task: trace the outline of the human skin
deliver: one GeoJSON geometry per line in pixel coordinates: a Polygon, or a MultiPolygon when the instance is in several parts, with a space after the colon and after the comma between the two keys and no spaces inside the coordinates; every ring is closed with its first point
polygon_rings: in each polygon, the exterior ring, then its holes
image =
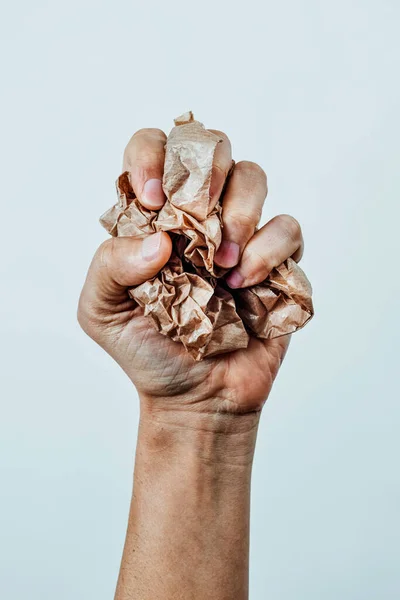
{"type": "MultiPolygon", "coordinates": [[[[154,276],[168,260],[171,252],[171,241],[167,233],[161,232],[140,240],[129,238],[111,238],[102,244],[93,258],[79,301],[78,318],[82,328],[116,360],[137,388],[140,401],[140,421],[136,455],[133,493],[126,540],[115,600],[206,600],[245,600],[248,596],[248,577],[250,481],[259,417],[289,344],[290,335],[269,341],[251,338],[248,348],[196,362],[187,353],[183,346],[156,332],[126,291],[154,276]]],[[[212,130],[223,139],[215,153],[210,195],[213,204],[222,196],[223,240],[214,260],[220,266],[231,269],[225,279],[230,287],[246,287],[264,281],[272,269],[290,257],[299,262],[303,251],[303,240],[299,223],[291,216],[279,214],[255,233],[267,193],[266,175],[258,164],[246,161],[237,163],[224,189],[225,181],[232,164],[230,141],[223,132],[212,130]]],[[[139,200],[145,207],[158,211],[166,201],[161,186],[166,135],[158,129],[142,129],[132,137],[125,151],[123,169],[130,172],[132,185],[139,200]]]]}

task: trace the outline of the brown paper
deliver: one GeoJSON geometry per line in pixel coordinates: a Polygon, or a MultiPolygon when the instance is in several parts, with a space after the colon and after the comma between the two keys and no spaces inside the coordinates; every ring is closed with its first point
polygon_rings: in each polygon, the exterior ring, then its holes
{"type": "Polygon", "coordinates": [[[211,207],[209,193],[213,159],[216,146],[221,140],[193,118],[190,111],[175,120],[175,126],[167,138],[163,185],[167,200],[163,208],[157,212],[146,209],[138,201],[131,186],[129,172],[122,173],[117,182],[118,203],[103,215],[100,221],[111,235],[142,237],[158,231],[168,231],[172,237],[173,249],[170,260],[155,277],[128,291],[130,295],[142,308],[159,332],[184,345],[186,349],[196,360],[247,347],[250,335],[266,340],[294,332],[305,325],[313,315],[310,284],[300,267],[290,258],[273,270],[265,281],[249,288],[231,290],[223,280],[226,271],[214,264],[214,256],[222,238],[221,204],[211,207]]]}

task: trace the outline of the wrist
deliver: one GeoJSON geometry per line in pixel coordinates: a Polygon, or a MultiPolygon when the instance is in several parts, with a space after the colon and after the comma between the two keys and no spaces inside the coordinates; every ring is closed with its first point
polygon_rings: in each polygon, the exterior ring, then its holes
{"type": "Polygon", "coordinates": [[[158,399],[153,402],[149,402],[142,398],[138,444],[154,456],[171,457],[194,459],[209,465],[229,465],[251,467],[254,455],[260,412],[252,412],[241,414],[216,411],[203,411],[195,410],[191,405],[170,409],[163,408],[164,403],[158,399]]]}

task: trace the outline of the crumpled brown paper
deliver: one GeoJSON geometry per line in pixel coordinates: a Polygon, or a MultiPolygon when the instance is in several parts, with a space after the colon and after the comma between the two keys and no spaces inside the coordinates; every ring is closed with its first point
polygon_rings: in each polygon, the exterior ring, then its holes
{"type": "Polygon", "coordinates": [[[141,306],[159,332],[184,345],[186,349],[196,360],[247,347],[250,334],[265,340],[294,332],[305,325],[313,315],[310,284],[300,267],[290,258],[273,270],[265,281],[249,288],[231,290],[225,283],[223,277],[226,271],[214,264],[214,255],[220,244],[222,224],[220,202],[211,210],[209,192],[213,159],[216,146],[221,140],[193,118],[190,111],[175,120],[175,125],[167,139],[163,184],[167,200],[163,208],[157,212],[146,209],[138,201],[131,186],[129,172],[122,173],[117,182],[118,203],[103,215],[100,221],[111,235],[142,237],[158,231],[169,231],[173,242],[172,255],[165,267],[153,278],[129,291],[130,296],[141,306]]]}

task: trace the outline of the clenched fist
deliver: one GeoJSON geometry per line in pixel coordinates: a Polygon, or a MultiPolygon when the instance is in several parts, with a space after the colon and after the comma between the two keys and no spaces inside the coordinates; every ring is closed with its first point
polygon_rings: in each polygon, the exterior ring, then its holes
{"type": "MultiPolygon", "coordinates": [[[[155,331],[141,310],[128,295],[128,289],[141,283],[156,275],[169,259],[172,247],[169,235],[163,231],[140,240],[127,237],[112,238],[103,243],[95,254],[80,298],[78,316],[82,328],[116,360],[134,383],[140,396],[143,410],[186,419],[199,419],[212,427],[217,415],[258,413],[265,402],[289,344],[290,335],[270,340],[251,338],[248,348],[196,362],[187,353],[184,347],[155,331]]],[[[267,178],[261,167],[245,160],[236,164],[225,186],[226,179],[232,164],[231,147],[228,137],[220,131],[213,131],[224,141],[216,146],[210,191],[212,204],[222,200],[223,239],[215,258],[217,265],[230,269],[225,281],[232,288],[248,287],[264,281],[272,269],[290,257],[299,262],[303,251],[303,241],[300,226],[292,216],[278,215],[256,232],[267,193],[267,178]]],[[[158,129],[143,129],[134,134],[125,151],[123,170],[129,172],[134,191],[143,207],[158,211],[166,200],[162,187],[166,135],[158,129]]]]}

